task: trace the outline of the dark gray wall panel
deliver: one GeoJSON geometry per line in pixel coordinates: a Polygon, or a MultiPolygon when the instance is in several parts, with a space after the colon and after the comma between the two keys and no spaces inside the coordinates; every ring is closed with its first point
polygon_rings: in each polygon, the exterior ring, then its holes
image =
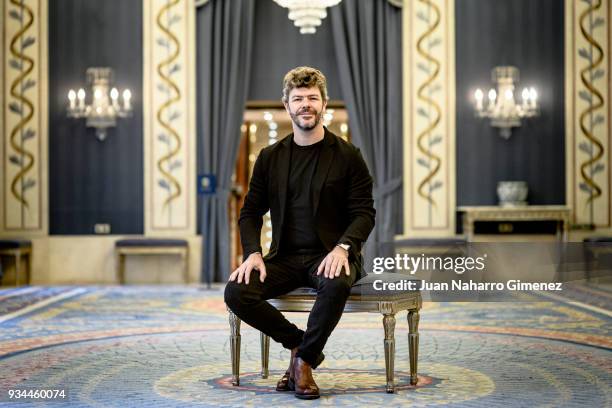
{"type": "Polygon", "coordinates": [[[138,234],[144,231],[143,179],[142,64],[142,0],[54,0],[49,2],[49,179],[50,234],[92,234],[95,223],[107,223],[111,225],[111,234],[138,234]],[[65,111],[68,90],[86,86],[85,69],[96,66],[108,66],[115,70],[115,84],[119,89],[130,88],[133,95],[134,117],[119,120],[116,128],[110,129],[106,141],[101,143],[96,139],[94,129],[85,127],[84,120],[67,119],[65,111]]]}
{"type": "Polygon", "coordinates": [[[526,180],[529,186],[529,203],[534,204],[561,204],[565,203],[564,90],[564,2],[560,0],[456,0],[457,155],[457,205],[478,205],[497,204],[496,187],[498,180],[526,180]],[[478,87],[491,87],[490,69],[500,65],[513,65],[519,68],[521,77],[519,95],[523,84],[537,87],[542,110],[541,115],[524,123],[522,127],[513,129],[510,140],[504,140],[487,120],[475,118],[472,103],[472,92],[478,87]]]}
{"type": "Polygon", "coordinates": [[[302,35],[288,18],[288,10],[279,6],[271,0],[257,0],[255,6],[255,33],[252,53],[253,57],[249,90],[248,95],[248,100],[271,100],[280,101],[283,77],[291,69],[297,66],[308,65],[320,69],[328,79],[328,91],[330,98],[339,100],[343,99],[340,90],[336,61],[329,16],[322,23],[317,29],[317,33],[310,35],[302,35]]]}

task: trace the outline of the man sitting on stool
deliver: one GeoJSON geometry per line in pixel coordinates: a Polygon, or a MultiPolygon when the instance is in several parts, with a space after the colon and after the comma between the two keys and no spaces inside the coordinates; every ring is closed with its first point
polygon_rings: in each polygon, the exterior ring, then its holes
{"type": "Polygon", "coordinates": [[[299,67],[290,71],[284,78],[282,100],[292,120],[293,133],[277,143],[262,149],[256,161],[248,192],[239,219],[239,224],[245,262],[231,274],[225,290],[225,303],[240,319],[291,350],[291,359],[288,370],[277,384],[277,391],[295,391],[295,396],[304,399],[319,398],[319,391],[311,372],[325,359],[322,351],[328,338],[340,319],[353,283],[360,278],[363,270],[361,248],[374,226],[375,214],[372,195],[372,178],[358,149],[330,132],[321,121],[328,100],[325,76],[320,71],[309,67],[299,67]],[[282,295],[303,286],[317,289],[317,299],[310,313],[305,333],[265,300],[282,295]],[[269,253],[262,259],[260,238],[263,216],[270,210],[272,222],[272,241],[269,253]],[[250,275],[253,270],[258,271],[258,277],[250,275]]]}

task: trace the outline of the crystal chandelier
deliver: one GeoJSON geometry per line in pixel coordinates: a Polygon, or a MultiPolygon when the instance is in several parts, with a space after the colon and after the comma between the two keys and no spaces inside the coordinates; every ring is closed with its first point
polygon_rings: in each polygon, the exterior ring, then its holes
{"type": "Polygon", "coordinates": [[[529,118],[539,115],[539,110],[536,91],[533,87],[529,88],[523,88],[521,95],[523,101],[520,104],[515,101],[514,92],[515,85],[519,79],[519,71],[516,67],[510,66],[495,67],[492,71],[492,81],[496,83],[497,90],[491,88],[488,92],[488,102],[486,108],[484,105],[484,92],[479,88],[474,93],[476,113],[478,117],[491,119],[491,126],[500,128],[500,135],[506,139],[510,137],[512,127],[520,127],[522,118],[529,118]]]}
{"type": "Polygon", "coordinates": [[[101,141],[106,140],[107,128],[116,126],[116,120],[118,116],[124,118],[130,116],[132,112],[131,99],[131,93],[129,89],[125,89],[122,94],[123,102],[121,105],[119,101],[119,91],[115,88],[110,89],[113,77],[113,69],[104,67],[96,67],[94,68],[88,68],[86,72],[89,85],[90,85],[93,97],[90,104],[86,104],[86,92],[82,87],[76,93],[73,89],[69,89],[68,96],[69,103],[67,111],[68,117],[75,118],[86,118],[86,126],[96,128],[96,137],[101,141]]]}
{"type": "Polygon", "coordinates": [[[289,9],[289,19],[294,21],[294,25],[300,28],[300,34],[314,34],[316,31],[316,27],[321,24],[321,20],[325,19],[327,15],[326,8],[334,6],[340,3],[342,0],[273,0],[281,6],[289,9]]]}

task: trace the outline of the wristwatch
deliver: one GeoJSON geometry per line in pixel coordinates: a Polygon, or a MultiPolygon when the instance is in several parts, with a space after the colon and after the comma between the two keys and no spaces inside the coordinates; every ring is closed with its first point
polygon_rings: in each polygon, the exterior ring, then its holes
{"type": "Polygon", "coordinates": [[[348,244],[341,243],[336,245],[347,251],[348,252],[349,252],[350,246],[349,244],[348,244]]]}

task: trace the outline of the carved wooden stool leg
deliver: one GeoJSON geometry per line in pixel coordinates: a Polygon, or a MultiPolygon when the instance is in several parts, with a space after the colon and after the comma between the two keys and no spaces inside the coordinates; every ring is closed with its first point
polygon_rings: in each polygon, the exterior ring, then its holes
{"type": "Polygon", "coordinates": [[[417,370],[418,355],[419,339],[418,329],[419,321],[419,314],[418,310],[416,311],[409,311],[407,317],[409,329],[408,339],[409,347],[410,369],[410,385],[416,385],[418,381],[417,370]]]}
{"type": "Polygon", "coordinates": [[[232,383],[235,387],[239,385],[240,350],[241,339],[240,330],[240,325],[241,321],[230,309],[229,312],[230,336],[231,362],[232,360],[232,383]]]}
{"type": "Polygon", "coordinates": [[[270,341],[270,337],[264,334],[265,333],[260,333],[261,353],[261,366],[262,364],[261,373],[261,378],[265,379],[268,378],[269,372],[269,355],[270,341]]]}
{"type": "Polygon", "coordinates": [[[383,318],[383,323],[385,335],[384,343],[386,374],[386,389],[387,393],[393,393],[395,388],[394,379],[394,370],[395,348],[394,332],[396,320],[394,314],[385,314],[383,318]]]}

